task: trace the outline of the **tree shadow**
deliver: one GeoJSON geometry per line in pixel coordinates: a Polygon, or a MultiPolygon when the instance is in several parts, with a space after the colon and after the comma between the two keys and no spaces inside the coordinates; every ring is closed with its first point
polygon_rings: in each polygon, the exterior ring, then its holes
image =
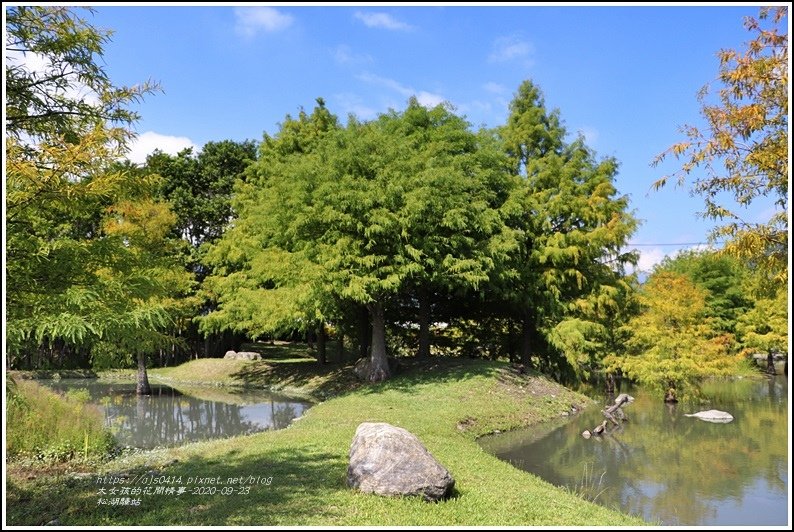
{"type": "Polygon", "coordinates": [[[329,453],[320,446],[309,444],[289,448],[267,449],[260,457],[236,450],[225,451],[220,459],[193,458],[147,474],[143,471],[133,473],[159,479],[182,479],[177,482],[164,481],[156,485],[150,480],[144,485],[139,478],[136,484],[124,485],[143,489],[143,493],[136,495],[109,494],[111,486],[98,484],[96,474],[86,480],[62,482],[57,486],[58,499],[53,502],[52,495],[57,485],[51,480],[26,487],[16,484],[7,485],[7,503],[16,510],[8,513],[7,524],[41,526],[56,518],[61,525],[255,525],[301,524],[326,517],[330,520],[342,511],[327,505],[329,496],[335,491],[346,488],[347,455],[329,453]],[[141,498],[140,506],[97,504],[100,499],[110,500],[115,497],[141,498]],[[153,493],[157,486],[164,488],[188,488],[181,494],[173,492],[153,493]],[[108,494],[98,494],[102,487],[108,494]]]}
{"type": "Polygon", "coordinates": [[[296,361],[272,363],[253,363],[244,365],[241,369],[231,375],[235,379],[242,381],[244,385],[277,389],[294,388],[305,388],[313,390],[311,394],[321,399],[346,393],[364,384],[356,378],[350,363],[330,363],[321,365],[315,361],[306,361],[296,361]]]}
{"type": "Polygon", "coordinates": [[[448,357],[432,357],[427,359],[407,358],[401,358],[397,359],[399,366],[392,379],[362,387],[361,392],[366,394],[379,393],[389,390],[409,392],[420,385],[439,384],[458,381],[478,376],[491,376],[504,374],[507,366],[501,363],[479,359],[468,359],[448,357]]]}

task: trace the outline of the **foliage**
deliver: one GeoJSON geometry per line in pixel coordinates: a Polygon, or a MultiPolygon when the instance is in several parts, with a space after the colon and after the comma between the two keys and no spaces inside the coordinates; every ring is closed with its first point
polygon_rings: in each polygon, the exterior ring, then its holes
{"type": "Polygon", "coordinates": [[[275,136],[266,136],[261,146],[258,161],[248,169],[246,179],[238,182],[232,200],[232,207],[239,217],[227,227],[222,238],[207,246],[206,264],[212,271],[203,284],[204,292],[219,306],[200,320],[200,328],[206,333],[230,329],[246,333],[254,339],[273,332],[280,332],[295,328],[305,330],[316,320],[324,317],[323,307],[326,303],[318,277],[318,269],[308,257],[313,251],[309,241],[299,241],[298,234],[303,228],[299,217],[304,207],[307,174],[304,166],[321,137],[339,128],[336,118],[320,103],[310,115],[302,111],[296,120],[288,115],[275,136]]]}
{"type": "Polygon", "coordinates": [[[104,426],[104,418],[102,412],[96,407],[87,404],[87,394],[73,393],[66,396],[60,395],[33,381],[20,380],[10,393],[16,398],[7,402],[6,451],[9,458],[26,457],[48,462],[58,462],[74,459],[85,459],[105,456],[114,444],[111,434],[104,426]]]}
{"type": "Polygon", "coordinates": [[[158,89],[157,83],[148,82],[130,87],[112,85],[105,70],[97,60],[111,36],[111,31],[95,28],[80,16],[80,12],[93,13],[91,9],[78,10],[63,6],[10,6],[6,12],[6,133],[33,151],[37,142],[60,139],[69,144],[80,143],[80,138],[100,124],[108,123],[112,126],[106,130],[110,140],[123,143],[131,137],[126,125],[137,120],[138,116],[128,108],[128,104],[140,101],[143,95],[158,89]]]}
{"type": "Polygon", "coordinates": [[[609,335],[607,327],[614,327],[613,319],[630,288],[623,278],[625,265],[637,262],[634,254],[622,252],[637,223],[628,210],[628,197],[618,195],[614,182],[618,163],[609,157],[598,162],[581,137],[568,144],[557,111],[547,112],[542,94],[532,82],[524,81],[512,102],[507,125],[500,130],[505,149],[510,157],[516,184],[502,210],[507,226],[511,228],[517,245],[500,273],[500,294],[516,319],[523,323],[522,360],[527,363],[532,355],[543,355],[539,335],[562,355],[563,361],[548,361],[553,365],[566,364],[580,372],[595,358],[609,335]]]}
{"type": "MultiPolygon", "coordinates": [[[[728,239],[724,248],[725,253],[751,262],[758,268],[774,272],[778,282],[785,285],[788,274],[788,221],[787,216],[789,172],[788,109],[789,90],[788,37],[785,32],[788,10],[786,6],[761,8],[759,18],[747,17],[745,27],[754,34],[745,51],[727,49],[719,52],[720,63],[718,101],[711,104],[707,99],[709,85],[705,86],[698,95],[706,128],[686,126],[681,129],[688,139],[674,145],[655,159],[657,164],[671,155],[684,162],[676,176],[678,183],[683,184],[689,175],[696,175],[691,191],[704,197],[706,207],[703,216],[725,222],[710,235],[715,240],[728,239]],[[730,193],[739,208],[747,207],[760,198],[770,196],[774,199],[774,212],[766,222],[755,222],[745,218],[741,211],[724,203],[723,193],[730,193]]],[[[670,176],[664,176],[653,185],[658,189],[666,184],[670,176]]]]}
{"type": "Polygon", "coordinates": [[[625,356],[610,356],[604,361],[609,370],[622,370],[625,375],[643,384],[665,393],[668,400],[677,400],[681,394],[696,394],[699,381],[706,377],[728,375],[738,370],[743,357],[735,354],[733,335],[718,333],[711,318],[706,317],[706,292],[683,275],[665,271],[654,272],[643,286],[638,298],[642,309],[641,313],[630,320],[625,327],[630,336],[626,344],[627,352],[625,356]]]}
{"type": "Polygon", "coordinates": [[[214,242],[221,236],[225,227],[234,218],[230,202],[235,180],[242,178],[245,169],[256,157],[256,147],[253,141],[238,142],[225,140],[218,142],[209,142],[195,155],[190,147],[173,157],[158,150],[148,156],[144,168],[147,173],[157,174],[163,178],[160,186],[162,197],[169,202],[177,219],[174,229],[176,235],[184,239],[197,249],[204,243],[214,242]]]}
{"type": "Polygon", "coordinates": [[[391,112],[368,124],[352,120],[341,129],[320,100],[311,115],[301,114],[297,121],[288,117],[277,136],[263,141],[260,157],[234,199],[239,218],[207,255],[216,272],[206,284],[218,297],[220,309],[203,320],[204,328],[233,327],[257,336],[289,327],[306,328],[318,320],[339,318],[347,302],[368,306],[373,319],[373,351],[385,359],[384,310],[389,300],[419,285],[441,291],[477,286],[487,281],[493,264],[492,251],[502,227],[496,207],[504,198],[505,181],[493,143],[469,131],[467,123],[442,106],[427,110],[412,99],[403,113],[391,112]]]}
{"type": "Polygon", "coordinates": [[[746,288],[749,272],[745,264],[732,256],[712,251],[683,251],[672,257],[666,257],[653,271],[667,271],[685,275],[695,284],[705,290],[706,300],[705,316],[711,319],[717,331],[736,335],[736,322],[752,305],[752,297],[746,288]]]}
{"type": "Polygon", "coordinates": [[[766,353],[787,353],[789,324],[788,315],[788,296],[786,288],[781,288],[774,294],[756,299],[752,308],[741,316],[738,321],[737,327],[743,345],[750,350],[756,350],[766,353]]]}
{"type": "Polygon", "coordinates": [[[125,108],[153,89],[148,84],[133,88],[114,87],[97,62],[108,34],[92,27],[67,8],[52,7],[11,7],[7,52],[33,54],[48,65],[42,74],[25,62],[11,63],[6,72],[12,90],[6,146],[6,168],[7,336],[9,359],[12,366],[28,358],[31,351],[56,343],[67,344],[74,350],[90,351],[104,344],[127,359],[132,354],[147,352],[169,340],[161,332],[171,320],[178,297],[190,284],[172,258],[173,247],[165,238],[174,220],[166,205],[153,199],[156,179],[136,176],[117,163],[132,133],[126,128],[135,115],[125,108]],[[80,93],[86,88],[95,95],[92,99],[80,93]]]}

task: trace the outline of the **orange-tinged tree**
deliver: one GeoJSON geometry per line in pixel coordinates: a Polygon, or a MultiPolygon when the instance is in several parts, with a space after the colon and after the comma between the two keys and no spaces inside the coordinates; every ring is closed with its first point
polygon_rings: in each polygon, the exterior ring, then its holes
{"type": "MultiPolygon", "coordinates": [[[[788,37],[786,32],[787,6],[761,8],[759,18],[746,17],[744,25],[754,36],[744,51],[727,49],[719,52],[720,67],[717,81],[720,85],[715,102],[708,98],[712,93],[707,83],[698,95],[705,124],[703,128],[688,125],[681,128],[687,139],[672,146],[653,160],[656,165],[671,155],[684,164],[674,177],[681,186],[692,177],[691,190],[705,199],[705,210],[701,215],[722,222],[710,235],[713,240],[726,240],[723,252],[745,260],[771,273],[777,283],[785,286],[788,276],[788,118],[789,79],[788,60],[788,37]],[[740,210],[761,197],[774,198],[774,211],[767,221],[759,222],[747,218],[740,210]],[[723,201],[725,192],[731,195],[739,207],[729,206],[723,201]]],[[[657,189],[665,185],[672,176],[664,176],[653,184],[657,189]]]]}
{"type": "Polygon", "coordinates": [[[706,292],[683,275],[667,271],[658,271],[646,282],[638,297],[643,312],[631,319],[625,328],[632,334],[625,344],[627,353],[623,356],[610,356],[605,360],[608,371],[622,370],[625,375],[643,384],[664,392],[666,402],[676,402],[682,392],[686,394],[696,390],[698,382],[706,377],[735,374],[744,357],[735,353],[733,336],[729,334],[720,334],[716,331],[711,319],[707,318],[706,292]]]}

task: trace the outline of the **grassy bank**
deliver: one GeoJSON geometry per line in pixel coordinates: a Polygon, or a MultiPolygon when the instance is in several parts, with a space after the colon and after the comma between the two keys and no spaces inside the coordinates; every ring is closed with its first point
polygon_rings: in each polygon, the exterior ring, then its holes
{"type": "MultiPolygon", "coordinates": [[[[62,525],[580,525],[639,525],[642,521],[588,502],[501,461],[481,450],[474,438],[497,429],[504,430],[556,417],[589,400],[537,376],[516,375],[504,364],[472,360],[435,361],[415,367],[387,383],[367,385],[314,406],[306,415],[284,430],[191,445],[171,450],[159,450],[110,462],[104,473],[128,471],[133,475],[155,469],[157,476],[182,477],[182,486],[195,479],[187,493],[180,495],[140,495],[140,506],[100,506],[96,477],[84,479],[44,476],[32,479],[11,475],[7,481],[7,524],[38,525],[57,518],[62,525]],[[348,448],[359,422],[384,421],[414,432],[434,456],[450,470],[456,480],[456,495],[450,499],[431,505],[415,498],[387,498],[359,493],[345,487],[348,448]],[[215,493],[191,494],[199,479],[226,479],[251,475],[272,478],[270,485],[253,485],[247,494],[220,495],[220,485],[215,493]]],[[[296,368],[284,367],[287,377],[292,374],[296,382],[313,381],[307,366],[302,377],[294,377],[296,368]]],[[[262,378],[276,377],[278,365],[273,363],[262,378]]]]}
{"type": "Polygon", "coordinates": [[[107,453],[114,441],[108,430],[104,428],[104,417],[99,409],[87,403],[88,395],[78,393],[61,395],[30,380],[7,380],[6,407],[6,456],[16,459],[35,460],[45,465],[77,459],[84,461],[107,453]]]}

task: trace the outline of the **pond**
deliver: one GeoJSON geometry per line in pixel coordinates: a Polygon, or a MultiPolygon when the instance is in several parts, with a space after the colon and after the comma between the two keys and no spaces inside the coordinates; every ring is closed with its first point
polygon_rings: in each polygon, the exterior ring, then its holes
{"type": "Polygon", "coordinates": [[[591,430],[603,420],[600,410],[608,403],[604,395],[598,398],[598,405],[568,419],[561,418],[550,424],[481,438],[480,443],[485,450],[556,485],[564,487],[596,503],[642,517],[652,523],[675,526],[785,526],[788,521],[788,384],[785,376],[771,378],[749,378],[705,383],[703,392],[712,400],[706,405],[666,405],[659,398],[639,389],[626,389],[636,400],[623,408],[629,420],[605,436],[586,439],[580,434],[586,429],[591,430]],[[712,423],[683,415],[709,409],[726,411],[734,415],[734,421],[724,424],[712,423]]]}
{"type": "Polygon", "coordinates": [[[152,383],[152,396],[136,396],[134,383],[114,383],[98,382],[93,379],[64,379],[56,381],[40,381],[61,392],[83,389],[88,391],[90,402],[97,405],[103,410],[107,423],[120,445],[146,449],[162,446],[175,446],[191,442],[253,433],[273,429],[285,428],[295,418],[300,417],[312,404],[308,402],[262,391],[241,390],[213,387],[173,387],[152,383]]]}

